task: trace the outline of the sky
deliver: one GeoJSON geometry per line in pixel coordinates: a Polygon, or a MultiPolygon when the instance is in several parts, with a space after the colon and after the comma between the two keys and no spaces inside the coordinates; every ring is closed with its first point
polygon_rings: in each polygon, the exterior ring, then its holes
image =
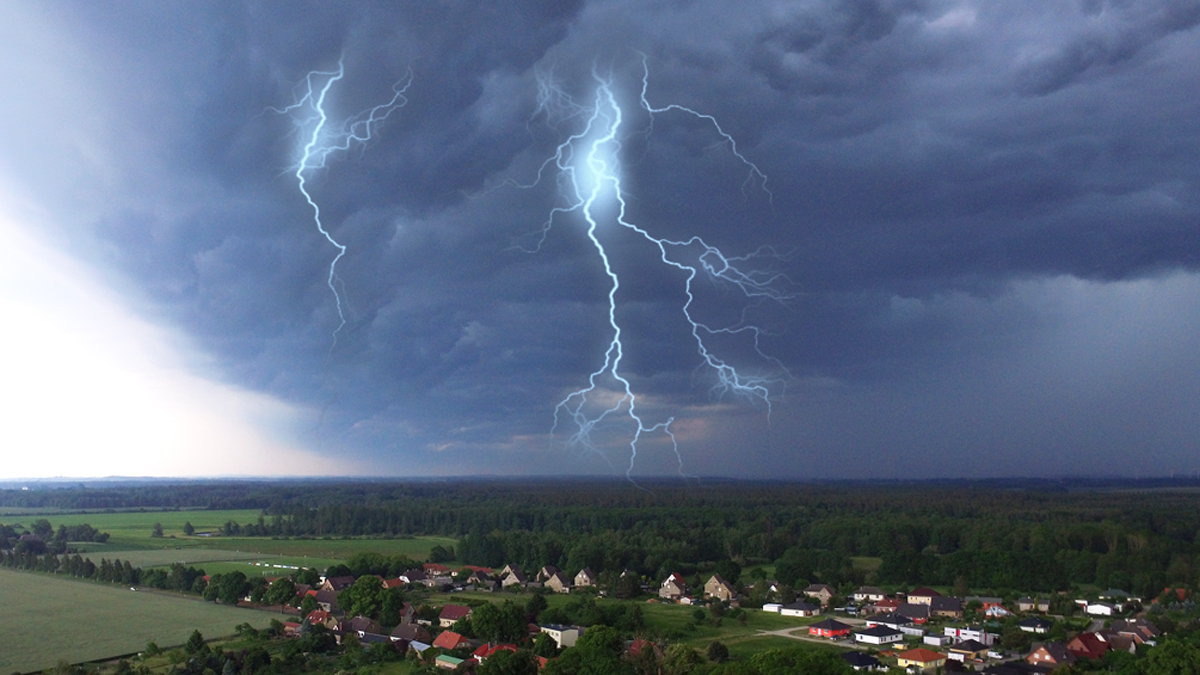
{"type": "Polygon", "coordinates": [[[790,479],[1189,475],[1200,471],[1200,8],[1197,0],[1003,2],[957,0],[446,2],[428,3],[45,2],[9,4],[0,27],[0,100],[5,101],[0,136],[0,478],[71,476],[506,475],[718,476],[790,479]]]}

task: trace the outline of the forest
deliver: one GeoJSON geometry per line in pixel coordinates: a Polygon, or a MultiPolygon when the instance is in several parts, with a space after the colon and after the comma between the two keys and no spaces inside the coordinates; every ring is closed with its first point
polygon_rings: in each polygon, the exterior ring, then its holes
{"type": "Polygon", "coordinates": [[[1120,588],[1151,598],[1168,585],[1195,585],[1200,571],[1200,492],[1188,483],[1057,483],[949,482],[816,484],[743,482],[659,483],[639,488],[611,481],[462,480],[438,482],[252,482],[163,484],[0,491],[0,506],[66,510],[150,508],[261,508],[262,515],[253,522],[226,522],[221,534],[283,538],[442,535],[458,538],[458,562],[498,567],[511,562],[533,570],[549,563],[571,573],[586,567],[598,573],[630,571],[659,580],[674,571],[689,575],[722,568],[771,565],[782,583],[929,585],[968,584],[971,588],[1012,589],[1031,592],[1061,590],[1087,585],[1120,588]],[[864,558],[880,561],[875,565],[857,565],[864,558]]]}

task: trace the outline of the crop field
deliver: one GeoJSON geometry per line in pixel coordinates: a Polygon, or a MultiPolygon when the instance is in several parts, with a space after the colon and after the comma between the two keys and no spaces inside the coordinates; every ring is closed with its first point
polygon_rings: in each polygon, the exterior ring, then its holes
{"type": "Polygon", "coordinates": [[[218,605],[171,595],[130,591],[126,588],[65,578],[0,569],[0,593],[4,611],[0,613],[0,672],[25,672],[54,666],[59,659],[76,662],[139,651],[151,640],[164,647],[183,643],[193,630],[199,629],[207,638],[232,634],[234,626],[245,622],[263,628],[277,615],[218,605]]]}

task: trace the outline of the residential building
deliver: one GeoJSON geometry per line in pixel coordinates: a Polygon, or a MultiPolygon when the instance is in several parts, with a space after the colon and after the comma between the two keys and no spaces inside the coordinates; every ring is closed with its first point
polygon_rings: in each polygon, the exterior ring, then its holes
{"type": "Polygon", "coordinates": [[[577,587],[586,587],[596,585],[598,579],[594,573],[588,568],[584,568],[575,575],[574,584],[577,587]]]}
{"type": "Polygon", "coordinates": [[[903,641],[904,634],[897,630],[881,625],[877,625],[872,627],[855,630],[853,633],[854,640],[859,643],[877,645],[884,645],[903,641]]]}
{"type": "Polygon", "coordinates": [[[969,639],[950,646],[948,652],[948,658],[965,663],[966,662],[981,660],[986,654],[988,650],[988,646],[976,640],[969,639]]]}
{"type": "Polygon", "coordinates": [[[855,602],[859,603],[870,602],[872,603],[880,601],[886,598],[886,593],[881,589],[871,586],[863,586],[854,592],[851,596],[855,602]]]}
{"type": "Polygon", "coordinates": [[[802,591],[805,596],[819,600],[822,606],[827,606],[836,595],[836,590],[831,586],[824,584],[811,584],[802,591]]]}
{"type": "Polygon", "coordinates": [[[946,662],[946,657],[944,654],[923,648],[917,648],[905,651],[897,653],[897,665],[902,668],[906,668],[914,666],[924,671],[932,671],[944,666],[946,662]]]}
{"type": "Polygon", "coordinates": [[[808,628],[811,636],[835,639],[849,636],[852,630],[852,626],[833,619],[826,619],[810,625],[808,628]]]}
{"type": "Polygon", "coordinates": [[[556,643],[559,648],[573,647],[580,634],[578,627],[555,624],[547,624],[540,627],[540,632],[548,634],[556,643]]]}
{"type": "Polygon", "coordinates": [[[1074,664],[1077,658],[1067,649],[1065,644],[1057,641],[1036,645],[1025,659],[1029,664],[1055,667],[1074,664]]]}
{"type": "Polygon", "coordinates": [[[958,598],[943,596],[932,597],[929,607],[930,615],[935,617],[950,618],[963,618],[963,604],[958,598]]]}
{"type": "Polygon", "coordinates": [[[1066,645],[1068,650],[1078,659],[1086,659],[1099,660],[1110,649],[1110,645],[1099,636],[1094,633],[1088,632],[1083,632],[1071,639],[1066,645]]]}
{"type": "Polygon", "coordinates": [[[460,634],[453,631],[442,631],[433,642],[432,646],[445,650],[453,650],[458,648],[471,646],[471,641],[460,634]]]}
{"type": "Polygon", "coordinates": [[[799,601],[780,606],[778,611],[781,615],[799,617],[812,617],[820,614],[820,608],[807,602],[799,601]]]}
{"type": "Polygon", "coordinates": [[[934,597],[940,597],[941,594],[931,589],[922,587],[910,592],[907,596],[907,603],[914,604],[929,605],[934,597]]]}
{"type": "Polygon", "coordinates": [[[855,671],[883,671],[887,668],[880,661],[873,656],[859,651],[849,651],[840,655],[851,667],[855,671]]]}
{"type": "Polygon", "coordinates": [[[687,595],[687,585],[682,576],[677,573],[673,573],[662,582],[659,592],[659,597],[666,599],[677,600],[687,595]]]}
{"type": "Polygon", "coordinates": [[[1038,634],[1047,634],[1053,625],[1052,621],[1039,617],[1029,617],[1018,622],[1018,627],[1023,631],[1038,634]]]}
{"type": "Polygon", "coordinates": [[[706,583],[704,589],[704,598],[714,598],[725,601],[730,601],[736,599],[737,595],[736,590],[718,574],[714,574],[706,583]]]}
{"type": "Polygon", "coordinates": [[[445,605],[442,609],[439,615],[439,626],[443,628],[450,628],[455,622],[468,617],[471,613],[471,607],[456,605],[445,605]]]}
{"type": "Polygon", "coordinates": [[[543,582],[545,587],[557,593],[569,593],[571,587],[569,582],[565,576],[561,572],[555,571],[543,582]]]}

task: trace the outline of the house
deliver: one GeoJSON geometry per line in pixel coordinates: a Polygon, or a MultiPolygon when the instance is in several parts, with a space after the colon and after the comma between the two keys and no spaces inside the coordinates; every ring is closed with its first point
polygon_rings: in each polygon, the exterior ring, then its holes
{"type": "Polygon", "coordinates": [[[869,586],[863,586],[854,592],[851,596],[856,603],[877,602],[886,599],[886,593],[877,587],[869,586]]]}
{"type": "Polygon", "coordinates": [[[910,619],[915,623],[922,624],[926,623],[930,617],[930,606],[926,604],[906,603],[900,606],[896,611],[897,614],[904,616],[910,619]]]}
{"type": "Polygon", "coordinates": [[[915,648],[897,654],[897,665],[902,668],[916,667],[923,671],[928,671],[935,670],[945,665],[946,661],[946,656],[938,652],[922,648],[915,648]]]}
{"type": "Polygon", "coordinates": [[[338,623],[335,617],[327,610],[314,610],[307,615],[306,620],[311,625],[321,625],[328,629],[333,630],[338,627],[338,623]]]}
{"type": "Polygon", "coordinates": [[[949,636],[932,634],[923,636],[923,643],[929,645],[937,647],[946,647],[954,643],[954,639],[949,636]]]}
{"type": "Polygon", "coordinates": [[[931,604],[933,598],[940,597],[939,593],[931,589],[922,587],[915,590],[907,595],[907,602],[911,604],[916,604],[927,605],[931,604]]]}
{"type": "Polygon", "coordinates": [[[984,675],[1049,675],[1054,668],[1050,666],[1040,666],[1027,663],[1028,662],[1017,660],[1019,661],[1008,661],[987,666],[983,671],[984,675]]]}
{"type": "Polygon", "coordinates": [[[569,593],[571,586],[567,578],[560,572],[555,571],[544,583],[545,587],[556,593],[569,593]]]}
{"type": "Polygon", "coordinates": [[[552,565],[544,565],[539,571],[535,578],[537,582],[545,583],[547,581],[555,574],[560,573],[560,570],[556,567],[552,565]]]}
{"type": "Polygon", "coordinates": [[[687,585],[682,576],[677,573],[673,573],[665,579],[660,586],[659,597],[666,599],[677,600],[687,595],[687,585]]]}
{"type": "Polygon", "coordinates": [[[407,640],[411,643],[429,643],[433,641],[432,636],[428,629],[422,626],[410,623],[398,625],[391,631],[390,636],[393,640],[407,640]]]}
{"type": "Polygon", "coordinates": [[[314,598],[321,609],[333,613],[340,612],[340,607],[337,600],[337,593],[329,590],[319,590],[312,594],[314,598]]]}
{"type": "Polygon", "coordinates": [[[826,619],[819,622],[812,624],[808,627],[811,636],[833,639],[850,636],[852,630],[852,626],[833,619],[826,619]]]}
{"type": "Polygon", "coordinates": [[[1053,625],[1052,621],[1039,617],[1029,617],[1018,622],[1018,627],[1023,631],[1038,634],[1047,634],[1053,625]]]}
{"type": "Polygon", "coordinates": [[[1035,611],[1044,613],[1049,611],[1050,607],[1050,603],[1048,599],[1038,598],[1023,597],[1018,599],[1017,604],[1017,608],[1019,612],[1031,612],[1035,611]]]}
{"type": "Polygon", "coordinates": [[[797,601],[786,605],[779,606],[779,613],[784,616],[805,617],[817,616],[820,612],[820,608],[814,605],[801,601],[797,601]]]}
{"type": "Polygon", "coordinates": [[[887,669],[875,657],[859,651],[849,651],[840,655],[851,667],[854,671],[882,671],[887,669]]]}
{"type": "Polygon", "coordinates": [[[353,576],[339,576],[335,577],[326,578],[318,588],[319,590],[330,591],[337,593],[352,585],[355,580],[353,576]]]}
{"type": "Polygon", "coordinates": [[[860,643],[876,645],[882,645],[901,642],[904,636],[900,631],[881,625],[871,627],[857,630],[853,632],[853,637],[856,642],[860,643]]]}
{"type": "Polygon", "coordinates": [[[875,602],[873,606],[874,611],[879,612],[894,612],[904,603],[898,599],[892,598],[886,598],[882,600],[875,602]]]}
{"type": "Polygon", "coordinates": [[[426,575],[423,569],[413,569],[405,572],[397,577],[406,584],[423,584],[426,579],[426,575]]]}
{"type": "Polygon", "coordinates": [[[499,580],[495,578],[486,572],[480,571],[472,571],[466,580],[466,584],[473,586],[477,589],[488,591],[494,591],[501,588],[499,580]]]}
{"type": "Polygon", "coordinates": [[[988,646],[976,640],[968,639],[953,645],[949,648],[948,658],[961,662],[965,662],[981,660],[986,654],[988,650],[988,646]]]}
{"type": "Polygon", "coordinates": [[[445,650],[453,650],[462,647],[469,647],[472,642],[460,634],[453,631],[444,631],[433,641],[432,646],[445,650]]]}
{"type": "Polygon", "coordinates": [[[993,633],[988,633],[984,627],[978,626],[956,627],[947,625],[944,629],[944,635],[951,637],[957,642],[969,640],[975,640],[987,646],[994,645],[999,638],[999,634],[993,633]]]}
{"type": "Polygon", "coordinates": [[[506,566],[505,570],[502,570],[500,574],[501,588],[507,588],[514,586],[525,586],[529,583],[523,572],[517,566],[506,566]]]}
{"type": "Polygon", "coordinates": [[[827,606],[836,595],[836,590],[830,586],[825,584],[811,584],[802,591],[805,596],[819,600],[822,606],[827,606]]]}
{"type": "Polygon", "coordinates": [[[783,605],[779,603],[765,603],[762,607],[762,611],[766,612],[777,613],[781,613],[783,605]]]}
{"type": "Polygon", "coordinates": [[[492,656],[501,651],[508,651],[514,653],[518,651],[516,646],[511,644],[498,644],[494,645],[490,644],[482,645],[475,650],[472,655],[475,660],[482,663],[492,656]]]}
{"type": "Polygon", "coordinates": [[[984,612],[986,617],[991,618],[1003,618],[1011,615],[1013,613],[1000,604],[990,606],[984,612]]]}
{"type": "Polygon", "coordinates": [[[962,602],[958,599],[953,597],[940,596],[932,598],[929,607],[930,615],[936,617],[959,619],[963,617],[963,609],[962,602]]]}
{"type": "Polygon", "coordinates": [[[434,666],[452,671],[457,669],[465,660],[460,658],[449,656],[444,654],[436,657],[434,666]]]}
{"type": "Polygon", "coordinates": [[[406,653],[410,643],[404,640],[394,640],[387,635],[374,633],[364,633],[359,636],[359,641],[361,645],[368,646],[376,644],[381,644],[388,645],[393,652],[402,655],[406,653]]]}
{"type": "Polygon", "coordinates": [[[981,606],[981,609],[985,611],[992,607],[1003,603],[1003,598],[992,596],[966,596],[963,601],[968,604],[975,602],[979,602],[981,606]]]}
{"type": "Polygon", "coordinates": [[[343,621],[340,626],[340,630],[344,633],[355,633],[361,638],[364,633],[374,633],[378,634],[383,632],[382,626],[377,622],[367,617],[361,616],[356,616],[346,621],[343,621]]]}
{"type": "Polygon", "coordinates": [[[556,624],[547,624],[538,628],[540,632],[548,634],[551,638],[555,640],[556,644],[560,649],[574,646],[580,634],[578,627],[556,624]]]}
{"type": "Polygon", "coordinates": [[[1057,641],[1036,645],[1026,658],[1026,662],[1035,665],[1058,667],[1075,663],[1076,657],[1067,649],[1065,644],[1057,641]]]}
{"type": "Polygon", "coordinates": [[[1105,653],[1110,650],[1110,645],[1094,633],[1088,632],[1084,632],[1071,639],[1067,644],[1067,649],[1078,659],[1088,659],[1097,660],[1102,659],[1105,653]]]}
{"type": "Polygon", "coordinates": [[[465,606],[455,605],[445,605],[442,609],[439,615],[439,626],[443,628],[450,628],[455,622],[468,617],[471,613],[471,608],[465,606]]]}
{"type": "Polygon", "coordinates": [[[1094,632],[1109,646],[1109,651],[1121,651],[1136,654],[1138,642],[1131,636],[1117,633],[1109,629],[1102,629],[1094,632]]]}
{"type": "Polygon", "coordinates": [[[588,568],[584,568],[575,575],[574,584],[577,587],[584,587],[595,586],[599,580],[594,573],[588,568]]]}
{"type": "Polygon", "coordinates": [[[1118,611],[1117,606],[1108,602],[1099,601],[1088,603],[1085,608],[1086,613],[1093,616],[1112,616],[1118,611]]]}
{"type": "Polygon", "coordinates": [[[725,601],[731,601],[737,597],[736,590],[718,574],[714,574],[706,583],[704,589],[704,598],[714,598],[725,601]]]}
{"type": "Polygon", "coordinates": [[[1121,635],[1126,635],[1132,638],[1139,644],[1145,644],[1154,645],[1161,632],[1153,622],[1144,618],[1133,618],[1125,620],[1114,620],[1111,625],[1111,630],[1121,635]]]}
{"type": "Polygon", "coordinates": [[[403,588],[407,583],[401,579],[397,577],[392,579],[383,579],[383,587],[385,590],[389,590],[393,588],[403,588]]]}

